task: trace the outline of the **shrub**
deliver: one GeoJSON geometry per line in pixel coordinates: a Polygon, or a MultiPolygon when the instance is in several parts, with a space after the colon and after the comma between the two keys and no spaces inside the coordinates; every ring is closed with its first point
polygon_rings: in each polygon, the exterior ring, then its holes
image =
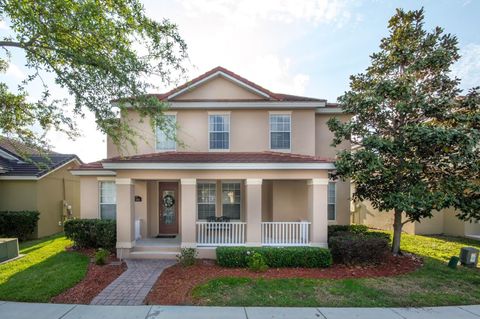
{"type": "Polygon", "coordinates": [[[248,255],[251,254],[258,253],[264,257],[267,265],[274,268],[300,267],[311,268],[316,268],[320,267],[324,268],[330,266],[332,262],[332,258],[329,250],[325,248],[315,247],[218,247],[216,250],[218,264],[224,267],[248,267],[248,255]]]}
{"type": "Polygon", "coordinates": [[[116,244],[116,220],[84,219],[74,219],[72,220],[67,220],[64,224],[64,229],[66,237],[74,241],[75,246],[82,248],[104,248],[110,251],[114,251],[116,244]]]}
{"type": "Polygon", "coordinates": [[[108,257],[110,253],[109,252],[108,250],[101,248],[97,250],[95,254],[95,263],[98,265],[105,265],[108,257]]]}
{"type": "Polygon", "coordinates": [[[183,266],[190,266],[195,264],[195,259],[197,255],[197,253],[196,249],[192,248],[182,248],[180,254],[177,255],[177,261],[183,266]]]}
{"type": "Polygon", "coordinates": [[[17,238],[21,241],[31,238],[34,233],[38,223],[39,217],[39,212],[35,211],[0,211],[0,237],[13,237],[17,238]]]}
{"type": "Polygon", "coordinates": [[[268,266],[265,260],[265,257],[260,254],[261,253],[255,252],[253,254],[248,257],[248,268],[253,271],[258,272],[265,272],[268,268],[268,266]]]}
{"type": "Polygon", "coordinates": [[[363,225],[332,225],[328,226],[328,236],[329,238],[337,235],[337,233],[344,233],[346,232],[356,234],[363,234],[368,232],[369,230],[367,226],[363,225]]]}
{"type": "Polygon", "coordinates": [[[335,236],[331,238],[329,244],[334,263],[351,264],[375,264],[380,263],[385,260],[385,258],[389,252],[389,240],[383,236],[364,234],[351,234],[343,236],[335,236]]]}

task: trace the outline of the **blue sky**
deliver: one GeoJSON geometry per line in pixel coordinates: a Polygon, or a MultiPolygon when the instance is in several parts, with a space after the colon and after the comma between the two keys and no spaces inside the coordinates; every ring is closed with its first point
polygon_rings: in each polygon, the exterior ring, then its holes
{"type": "MultiPolygon", "coordinates": [[[[427,30],[439,26],[458,37],[462,58],[453,68],[453,73],[462,78],[462,89],[480,84],[480,1],[457,0],[423,1],[278,0],[144,0],[148,15],[156,19],[168,18],[178,24],[181,34],[188,44],[190,60],[188,77],[192,78],[218,65],[223,66],[273,91],[324,98],[332,102],[348,88],[348,77],[365,69],[369,64],[369,55],[377,50],[381,38],[387,34],[387,21],[395,12],[395,8],[414,9],[425,8],[427,30]]],[[[105,158],[105,138],[96,130],[91,115],[78,123],[84,135],[74,143],[59,134],[53,132],[48,136],[58,152],[77,153],[85,162],[105,158]]],[[[29,71],[23,67],[24,61],[21,52],[13,51],[12,64],[6,75],[0,76],[0,81],[5,81],[12,87],[29,71]]],[[[58,96],[69,96],[64,92],[51,82],[52,91],[58,96]]],[[[34,97],[38,92],[39,88],[33,85],[30,91],[34,97]]],[[[7,25],[0,25],[0,34],[8,32],[7,25]]],[[[158,87],[158,91],[163,91],[167,88],[151,79],[158,87]]]]}

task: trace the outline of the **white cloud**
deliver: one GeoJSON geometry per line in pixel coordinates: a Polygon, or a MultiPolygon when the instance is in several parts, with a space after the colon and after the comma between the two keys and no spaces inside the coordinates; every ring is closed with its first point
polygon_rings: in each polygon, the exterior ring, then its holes
{"type": "Polygon", "coordinates": [[[305,0],[301,1],[295,0],[221,0],[179,0],[189,16],[211,15],[215,15],[239,24],[240,27],[253,27],[257,25],[259,21],[271,21],[290,24],[296,22],[305,22],[313,24],[328,23],[336,22],[340,24],[342,20],[349,19],[351,15],[348,10],[347,1],[343,0],[305,0]]]}
{"type": "Polygon", "coordinates": [[[464,89],[468,89],[473,87],[480,86],[480,44],[471,43],[460,50],[461,58],[454,66],[452,69],[454,75],[461,79],[461,87],[464,89]]]}
{"type": "Polygon", "coordinates": [[[5,74],[5,75],[9,77],[13,77],[16,80],[22,80],[24,79],[26,75],[22,69],[15,64],[10,62],[7,70],[5,74]]]}
{"type": "Polygon", "coordinates": [[[0,22],[0,30],[8,30],[9,28],[6,22],[2,20],[0,22]]]}

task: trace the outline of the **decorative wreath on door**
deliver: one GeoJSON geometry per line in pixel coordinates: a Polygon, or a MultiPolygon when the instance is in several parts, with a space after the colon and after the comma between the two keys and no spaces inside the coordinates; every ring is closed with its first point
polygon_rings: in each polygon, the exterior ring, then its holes
{"type": "Polygon", "coordinates": [[[165,195],[163,198],[163,203],[164,207],[169,208],[171,207],[175,204],[175,200],[173,196],[171,195],[165,195]]]}

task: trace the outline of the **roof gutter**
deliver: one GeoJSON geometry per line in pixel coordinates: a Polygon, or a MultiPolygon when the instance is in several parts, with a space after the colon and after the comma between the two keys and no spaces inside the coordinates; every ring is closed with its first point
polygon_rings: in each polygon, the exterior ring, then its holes
{"type": "Polygon", "coordinates": [[[308,163],[149,163],[131,162],[123,163],[107,162],[102,164],[105,169],[112,170],[124,169],[137,170],[162,169],[167,170],[309,170],[316,169],[330,170],[335,169],[334,163],[314,163],[316,162],[308,163]]]}

